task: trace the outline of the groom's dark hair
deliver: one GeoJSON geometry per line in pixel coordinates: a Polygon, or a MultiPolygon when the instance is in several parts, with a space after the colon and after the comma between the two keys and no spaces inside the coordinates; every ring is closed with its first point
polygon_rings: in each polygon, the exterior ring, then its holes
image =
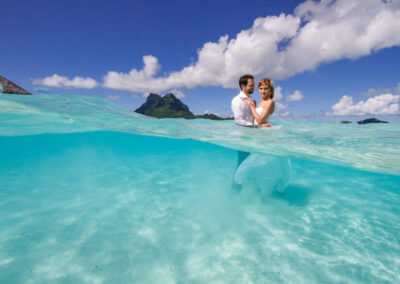
{"type": "Polygon", "coordinates": [[[243,84],[246,88],[248,81],[248,79],[250,79],[254,80],[254,77],[252,75],[248,74],[241,76],[239,80],[239,86],[241,90],[242,88],[242,86],[243,84]]]}

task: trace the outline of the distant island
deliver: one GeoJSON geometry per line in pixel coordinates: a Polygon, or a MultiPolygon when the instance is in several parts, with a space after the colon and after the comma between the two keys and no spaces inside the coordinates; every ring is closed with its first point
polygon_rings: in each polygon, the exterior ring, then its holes
{"type": "MultiPolygon", "coordinates": [[[[362,124],[360,125],[364,124],[377,123],[390,123],[388,122],[379,120],[375,118],[367,118],[369,119],[362,120],[357,122],[357,124],[362,124]]],[[[347,121],[341,121],[342,124],[348,124],[353,122],[347,121]]]]}
{"type": "Polygon", "coordinates": [[[28,92],[22,88],[18,86],[12,82],[8,80],[2,76],[0,76],[0,83],[1,89],[2,89],[0,93],[14,94],[25,95],[30,95],[32,94],[28,92]]]}
{"type": "Polygon", "coordinates": [[[375,118],[370,118],[356,122],[359,124],[363,124],[376,123],[387,123],[389,122],[379,120],[375,118]]]}
{"type": "Polygon", "coordinates": [[[177,118],[194,119],[199,118],[215,120],[231,120],[234,118],[221,118],[214,114],[194,115],[190,110],[188,106],[183,103],[171,93],[168,93],[161,97],[159,94],[151,93],[147,98],[146,102],[141,105],[135,112],[149,116],[157,118],[177,118]]]}

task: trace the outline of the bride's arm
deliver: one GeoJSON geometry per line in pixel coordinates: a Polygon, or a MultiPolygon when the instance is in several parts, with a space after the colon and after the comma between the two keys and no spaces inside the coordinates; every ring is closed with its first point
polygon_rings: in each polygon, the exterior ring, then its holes
{"type": "Polygon", "coordinates": [[[274,101],[271,99],[264,105],[263,109],[263,113],[262,111],[261,116],[262,120],[266,120],[268,117],[268,116],[272,115],[274,111],[275,105],[274,101]]]}
{"type": "Polygon", "coordinates": [[[263,108],[263,113],[262,111],[261,115],[258,114],[255,107],[253,103],[248,100],[245,100],[246,103],[250,108],[252,112],[254,118],[257,122],[257,123],[261,125],[261,124],[265,123],[266,118],[271,114],[274,112],[274,105],[275,105],[273,100],[269,100],[263,108]]]}
{"type": "Polygon", "coordinates": [[[244,99],[245,102],[249,107],[255,120],[256,120],[259,125],[261,125],[263,122],[261,118],[260,120],[260,114],[259,116],[254,105],[250,100],[246,99],[244,99]]]}

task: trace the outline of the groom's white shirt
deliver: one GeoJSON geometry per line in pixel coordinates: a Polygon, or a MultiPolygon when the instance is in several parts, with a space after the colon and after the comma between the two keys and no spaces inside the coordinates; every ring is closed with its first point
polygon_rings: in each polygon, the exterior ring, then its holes
{"type": "Polygon", "coordinates": [[[231,104],[231,108],[234,115],[235,121],[237,125],[246,126],[253,126],[254,124],[254,119],[251,110],[244,101],[245,97],[246,98],[254,102],[254,100],[251,96],[247,96],[242,92],[241,92],[236,96],[234,97],[231,104]]]}

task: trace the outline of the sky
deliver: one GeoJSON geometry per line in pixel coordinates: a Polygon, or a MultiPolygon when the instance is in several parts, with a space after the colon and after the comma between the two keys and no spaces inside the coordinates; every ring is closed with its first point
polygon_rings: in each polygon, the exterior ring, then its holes
{"type": "MultiPolygon", "coordinates": [[[[335,120],[346,118],[356,120],[361,117],[382,117],[392,121],[400,121],[400,0],[271,1],[207,1],[161,1],[45,0],[0,0],[0,23],[1,29],[0,50],[0,74],[34,94],[74,94],[101,97],[133,110],[139,107],[151,92],[163,95],[171,91],[196,114],[213,113],[223,116],[231,115],[230,105],[232,99],[239,91],[238,78],[247,73],[254,75],[256,82],[265,77],[274,79],[276,108],[275,115],[277,119],[302,119],[335,120]]],[[[254,98],[260,102],[260,94],[255,89],[254,98]]]]}

